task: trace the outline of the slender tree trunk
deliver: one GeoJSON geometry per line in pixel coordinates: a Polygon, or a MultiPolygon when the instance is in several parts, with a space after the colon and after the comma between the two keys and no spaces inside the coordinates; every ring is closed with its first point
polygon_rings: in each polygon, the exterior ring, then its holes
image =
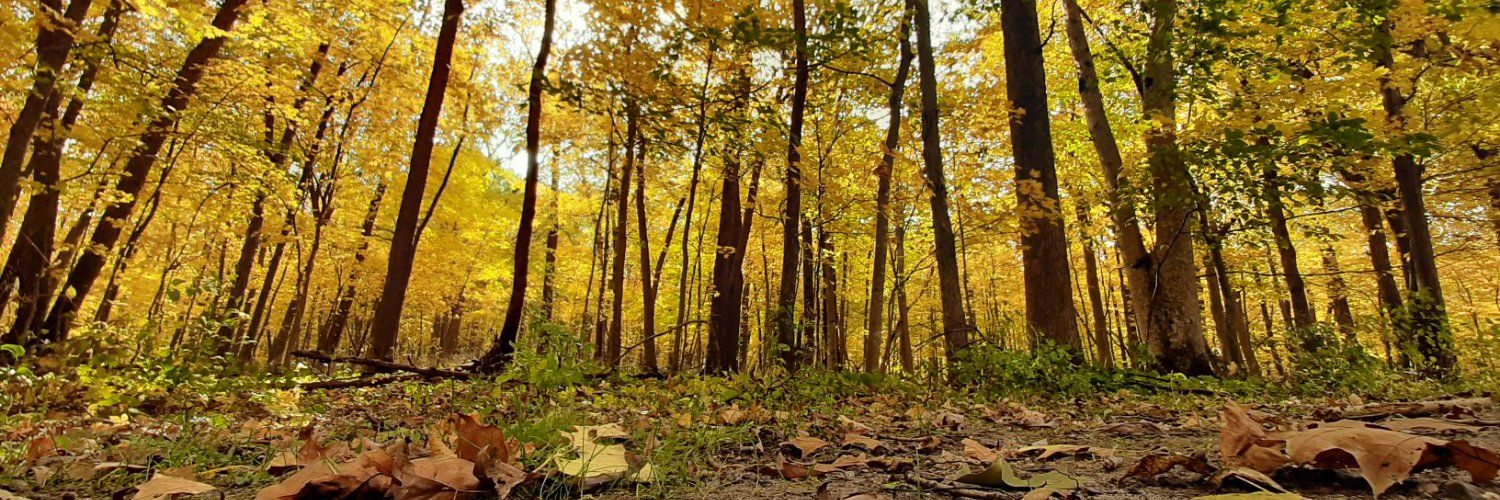
{"type": "Polygon", "coordinates": [[[357,295],[357,288],[368,249],[374,232],[380,205],[386,190],[386,186],[383,181],[377,181],[374,195],[371,200],[361,227],[361,239],[360,244],[354,255],[354,261],[344,287],[341,291],[335,308],[327,322],[327,329],[318,342],[318,351],[331,354],[336,350],[348,325],[354,302],[357,295]]]}
{"type": "Polygon", "coordinates": [[[782,215],[783,231],[782,259],[776,317],[777,337],[783,365],[790,371],[797,371],[802,347],[796,340],[795,312],[800,245],[798,225],[802,220],[801,193],[801,146],[809,73],[807,47],[808,33],[804,0],[793,0],[793,19],[795,42],[795,71],[788,139],[787,162],[784,180],[785,203],[782,215]]]}
{"type": "Polygon", "coordinates": [[[905,267],[905,221],[897,224],[894,234],[893,278],[895,282],[895,293],[897,305],[897,318],[893,333],[898,342],[900,361],[903,373],[912,374],[915,369],[914,363],[913,346],[910,335],[909,308],[906,286],[908,278],[905,267]]]}
{"type": "MultiPolygon", "coordinates": [[[[680,324],[684,323],[688,311],[689,244],[692,231],[692,219],[696,206],[697,185],[699,181],[708,126],[708,94],[713,73],[714,57],[717,51],[716,39],[710,38],[707,46],[704,76],[698,98],[697,128],[694,146],[692,172],[689,183],[685,229],[682,237],[676,321],[680,324]]],[[[673,345],[669,361],[670,370],[675,373],[683,367],[681,356],[683,329],[679,329],[673,336],[673,345]]],[[[715,354],[715,325],[713,304],[711,298],[708,355],[710,361],[715,354]]],[[[745,58],[749,57],[748,49],[740,50],[745,58]]],[[[716,266],[714,277],[718,278],[716,266]]],[[[748,99],[748,95],[742,97],[748,99]]]]}
{"type": "Polygon", "coordinates": [[[628,228],[629,188],[636,160],[636,151],[639,139],[638,121],[639,117],[639,110],[633,98],[629,98],[625,104],[627,117],[627,129],[625,143],[624,161],[619,177],[614,235],[612,272],[610,284],[612,292],[613,310],[605,349],[608,366],[618,367],[621,354],[621,340],[623,332],[624,279],[628,239],[628,228]]]}
{"type": "Polygon", "coordinates": [[[445,0],[441,25],[425,100],[419,119],[405,186],[394,229],[384,288],[373,319],[372,346],[371,356],[376,359],[388,361],[393,359],[415,253],[417,223],[431,159],[434,140],[450,74],[453,49],[464,6],[462,0],[445,0]]]}
{"type": "MultiPolygon", "coordinates": [[[[1281,181],[1274,168],[1266,168],[1262,177],[1267,213],[1290,298],[1294,323],[1298,329],[1309,329],[1317,323],[1307,294],[1305,282],[1300,271],[1296,250],[1291,238],[1287,222],[1287,218],[1281,193],[1281,181]]],[[[1302,347],[1310,352],[1321,348],[1322,341],[1314,332],[1306,331],[1303,336],[1304,341],[1302,347]]]]}
{"type": "Polygon", "coordinates": [[[216,56],[225,42],[246,0],[223,0],[211,24],[221,35],[210,35],[201,40],[188,54],[161,103],[159,112],[153,112],[138,145],[132,152],[115,187],[116,191],[123,194],[106,205],[101,215],[101,221],[90,239],[89,250],[83,254],[66,279],[64,292],[59,297],[48,314],[46,323],[57,340],[65,339],[73,316],[101,273],[106,259],[105,255],[114,248],[121,234],[122,222],[128,219],[145,185],[147,177],[181,112],[185,110],[196,91],[208,63],[216,56]]]}
{"type": "Polygon", "coordinates": [[[915,3],[915,22],[919,68],[919,87],[921,91],[921,133],[923,146],[924,174],[931,193],[930,200],[933,234],[943,316],[942,329],[946,354],[949,361],[957,361],[959,354],[969,345],[969,333],[972,328],[965,317],[953,228],[949,213],[947,187],[942,163],[936,71],[933,49],[928,0],[907,0],[915,3]]]}
{"type": "Polygon", "coordinates": [[[39,0],[38,32],[35,42],[36,56],[31,85],[20,108],[11,123],[3,155],[0,159],[0,240],[4,239],[6,230],[17,204],[27,150],[36,131],[46,116],[54,120],[58,117],[53,93],[75,43],[75,31],[89,11],[93,0],[71,0],[65,11],[61,0],[39,0]]]}
{"type": "Polygon", "coordinates": [[[540,132],[545,82],[545,67],[550,53],[557,0],[544,0],[545,19],[541,46],[533,65],[529,82],[526,137],[527,171],[522,206],[514,252],[511,295],[507,307],[505,319],[495,344],[479,363],[486,369],[492,369],[504,364],[514,352],[523,314],[529,267],[529,255],[536,209],[536,194],[539,175],[539,164],[540,132]]]}
{"type": "MultiPolygon", "coordinates": [[[[644,140],[638,140],[636,155],[636,192],[635,199],[640,267],[640,275],[642,286],[643,313],[642,318],[642,338],[643,350],[641,366],[642,372],[648,374],[660,374],[655,336],[655,313],[657,294],[657,289],[652,269],[646,203],[645,180],[646,174],[645,169],[646,145],[644,140]]],[[[667,243],[671,243],[669,233],[667,243]]]]}
{"type": "Polygon", "coordinates": [[[1026,305],[1027,328],[1039,331],[1052,344],[1071,349],[1077,358],[1082,360],[1082,345],[1078,330],[1076,309],[1073,300],[1067,243],[1052,145],[1044,62],[1035,0],[1002,0],[1001,7],[1005,59],[1007,97],[1018,112],[1011,115],[1009,136],[1013,152],[1017,200],[1026,305]]]}
{"type": "Polygon", "coordinates": [[[889,88],[887,103],[889,117],[880,162],[876,168],[877,192],[870,293],[867,309],[867,328],[864,346],[864,371],[873,373],[881,370],[880,348],[885,308],[885,294],[890,226],[891,181],[900,144],[900,130],[906,84],[914,56],[910,42],[910,26],[911,6],[909,1],[899,22],[899,59],[896,72],[889,88]]]}
{"type": "MultiPolygon", "coordinates": [[[[1414,344],[1403,351],[1414,351],[1419,358],[1413,363],[1424,375],[1442,378],[1452,376],[1457,357],[1452,333],[1449,327],[1433,241],[1425,206],[1422,177],[1425,169],[1411,153],[1396,153],[1392,160],[1400,203],[1400,220],[1405,225],[1404,238],[1409,249],[1411,285],[1408,303],[1414,344]]],[[[1396,69],[1392,41],[1393,21],[1387,15],[1379,26],[1375,55],[1377,68],[1384,70],[1380,77],[1382,102],[1388,125],[1400,133],[1406,133],[1408,126],[1404,108],[1409,96],[1402,94],[1402,86],[1391,80],[1396,69]]]]}
{"type": "Polygon", "coordinates": [[[1087,290],[1090,302],[1093,324],[1096,361],[1106,369],[1114,369],[1115,365],[1111,345],[1102,291],[1098,260],[1093,238],[1084,232],[1090,226],[1087,208],[1081,201],[1075,205],[1081,231],[1080,236],[1083,241],[1083,248],[1087,290]]]}
{"type": "Polygon", "coordinates": [[[837,270],[833,262],[835,253],[831,234],[826,229],[819,232],[821,252],[822,304],[822,313],[821,317],[828,355],[827,367],[832,370],[842,370],[847,359],[847,343],[844,338],[842,317],[839,302],[837,270]]]}
{"type": "Polygon", "coordinates": [[[1400,289],[1395,279],[1384,227],[1383,215],[1374,192],[1368,189],[1367,180],[1362,176],[1345,171],[1343,175],[1344,180],[1355,190],[1363,229],[1365,233],[1368,255],[1375,273],[1377,296],[1383,310],[1388,318],[1393,316],[1395,311],[1402,306],[1402,298],[1400,289]]]}
{"type": "Polygon", "coordinates": [[[1350,343],[1357,344],[1357,338],[1355,332],[1355,322],[1348,298],[1348,286],[1342,275],[1342,272],[1335,249],[1326,243],[1322,250],[1322,262],[1324,269],[1330,276],[1327,284],[1331,311],[1339,331],[1350,343]]]}
{"type": "Polygon", "coordinates": [[[557,162],[553,162],[551,174],[551,219],[545,241],[544,265],[542,293],[541,316],[544,320],[551,322],[554,315],[556,288],[555,284],[557,269],[557,255],[560,233],[560,195],[559,176],[557,162]]]}
{"type": "Polygon", "coordinates": [[[1192,375],[1208,375],[1213,373],[1210,357],[1204,336],[1189,213],[1196,205],[1190,175],[1177,144],[1175,133],[1176,68],[1172,51],[1177,0],[1149,0],[1144,6],[1150,21],[1143,85],[1142,106],[1148,125],[1144,139],[1152,185],[1155,220],[1155,242],[1151,262],[1136,262],[1131,265],[1156,265],[1149,270],[1155,276],[1149,308],[1145,313],[1148,345],[1161,369],[1192,375]]]}

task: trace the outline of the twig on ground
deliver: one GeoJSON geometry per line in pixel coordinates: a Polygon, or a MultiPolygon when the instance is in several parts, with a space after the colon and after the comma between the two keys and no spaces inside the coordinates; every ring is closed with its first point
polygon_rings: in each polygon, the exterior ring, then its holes
{"type": "Polygon", "coordinates": [[[426,368],[373,359],[352,357],[336,357],[316,351],[295,351],[290,354],[297,357],[332,363],[340,363],[355,364],[370,367],[383,372],[405,372],[417,374],[427,378],[466,378],[473,377],[473,373],[433,368],[426,368]]]}

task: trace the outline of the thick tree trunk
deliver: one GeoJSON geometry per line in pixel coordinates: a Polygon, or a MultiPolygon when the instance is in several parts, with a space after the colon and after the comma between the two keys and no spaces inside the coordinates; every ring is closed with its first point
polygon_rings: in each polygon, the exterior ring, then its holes
{"type": "Polygon", "coordinates": [[[1196,205],[1190,175],[1179,150],[1175,135],[1176,68],[1172,51],[1177,4],[1175,0],[1149,0],[1144,7],[1150,19],[1142,98],[1143,114],[1149,122],[1144,138],[1153,190],[1153,207],[1156,213],[1154,250],[1150,262],[1137,262],[1130,265],[1156,265],[1148,270],[1155,276],[1149,308],[1144,314],[1146,320],[1147,342],[1161,369],[1192,375],[1211,375],[1213,371],[1204,335],[1191,229],[1190,212],[1196,205]]]}
{"type": "Polygon", "coordinates": [[[36,185],[33,191],[15,243],[5,264],[4,271],[7,279],[0,281],[0,286],[9,286],[11,275],[17,278],[17,309],[12,327],[2,340],[5,344],[26,344],[32,329],[42,321],[51,287],[48,283],[54,279],[50,269],[54,250],[57,215],[61,188],[60,161],[66,131],[57,120],[61,98],[60,91],[53,89],[44,104],[41,122],[34,139],[31,176],[36,185]]]}
{"type": "Polygon", "coordinates": [[[867,309],[867,328],[864,346],[864,372],[879,372],[882,364],[879,354],[886,306],[885,293],[890,234],[890,216],[891,181],[900,144],[900,130],[905,89],[914,55],[910,42],[910,3],[903,9],[899,31],[899,59],[897,69],[889,87],[887,105],[889,117],[880,162],[876,168],[877,192],[870,293],[867,309]]]}
{"type": "Polygon", "coordinates": [[[523,314],[529,267],[529,255],[536,209],[537,185],[539,177],[539,165],[538,161],[545,78],[545,67],[550,53],[557,0],[544,0],[545,18],[541,46],[532,68],[528,89],[527,128],[526,133],[527,171],[513,260],[512,287],[503,325],[494,346],[483,357],[480,364],[488,370],[502,364],[514,353],[523,314]]]}
{"type": "Polygon", "coordinates": [[[405,186],[393,233],[385,283],[373,320],[371,357],[384,361],[392,360],[397,342],[408,285],[415,257],[416,230],[432,154],[433,145],[450,75],[453,50],[464,6],[463,0],[445,0],[441,27],[438,35],[432,68],[423,107],[419,118],[405,186]]]}
{"type": "MultiPolygon", "coordinates": [[[[712,274],[713,292],[710,296],[710,318],[704,372],[708,374],[720,374],[738,371],[741,367],[739,352],[742,339],[741,325],[745,292],[743,265],[746,238],[755,196],[752,189],[751,200],[744,209],[746,217],[741,219],[740,183],[744,141],[748,135],[743,127],[735,127],[736,137],[731,144],[726,144],[721,177],[721,198],[715,247],[722,250],[715,253],[712,274]],[[733,252],[724,251],[725,248],[734,248],[733,252]]],[[[742,59],[734,78],[735,97],[731,104],[730,115],[738,119],[743,119],[749,104],[751,85],[748,62],[742,59]]],[[[680,297],[679,312],[679,324],[685,312],[685,293],[680,297]]],[[[683,284],[686,284],[686,239],[684,239],[683,284]]],[[[749,55],[748,46],[739,50],[746,60],[749,55]]],[[[704,118],[700,108],[700,121],[704,118]]],[[[704,125],[700,124],[700,134],[704,125]]]]}
{"type": "Polygon", "coordinates": [[[777,339],[783,365],[790,371],[798,370],[802,346],[796,340],[795,312],[800,251],[800,233],[797,226],[803,220],[801,202],[801,146],[809,74],[807,45],[808,33],[804,0],[793,0],[793,19],[795,43],[795,70],[788,138],[787,161],[784,180],[785,202],[782,214],[783,234],[782,259],[776,315],[777,339]]]}
{"type": "Polygon", "coordinates": [[[907,0],[915,3],[915,21],[919,67],[919,87],[921,91],[921,131],[923,147],[924,173],[931,195],[930,202],[934,243],[942,309],[942,332],[947,357],[950,362],[957,360],[961,352],[968,346],[971,327],[965,317],[961,280],[959,274],[953,227],[949,213],[947,188],[942,162],[936,72],[928,0],[907,0]]]}
{"type": "MultiPolygon", "coordinates": [[[[227,35],[204,37],[187,55],[158,111],[149,112],[150,120],[125,165],[121,176],[114,187],[116,191],[123,194],[106,205],[101,215],[101,220],[90,238],[89,250],[85,251],[66,279],[65,290],[53,305],[45,323],[57,340],[65,339],[73,317],[104,268],[107,253],[113,249],[121,234],[124,221],[128,219],[146,183],[147,177],[181,112],[187,109],[208,64],[216,56],[227,39],[227,35]]],[[[231,31],[246,0],[223,0],[211,24],[220,34],[231,31]]]]}
{"type": "Polygon", "coordinates": [[[61,0],[40,0],[38,16],[48,19],[35,21],[39,28],[35,43],[36,56],[31,86],[25,97],[21,107],[11,122],[3,155],[0,159],[0,240],[4,239],[6,230],[17,204],[27,150],[36,131],[46,116],[54,120],[58,118],[54,94],[63,69],[74,46],[76,29],[80,26],[91,5],[93,0],[71,0],[65,11],[61,0]]]}
{"type": "Polygon", "coordinates": [[[1027,327],[1035,330],[1053,344],[1070,349],[1078,359],[1082,359],[1082,344],[1078,330],[1076,309],[1073,301],[1067,244],[1052,143],[1044,63],[1035,0],[1002,0],[1001,7],[1005,59],[1007,97],[1018,112],[1011,115],[1009,135],[1013,153],[1024,282],[1027,327]]]}

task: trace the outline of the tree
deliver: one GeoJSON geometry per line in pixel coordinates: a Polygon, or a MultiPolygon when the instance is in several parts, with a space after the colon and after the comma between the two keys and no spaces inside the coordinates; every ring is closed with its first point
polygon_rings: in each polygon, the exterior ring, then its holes
{"type": "Polygon", "coordinates": [[[66,340],[73,316],[101,273],[106,259],[105,254],[113,249],[145,186],[147,178],[181,112],[187,109],[209,62],[217,56],[247,0],[223,0],[210,24],[221,34],[206,36],[190,50],[175,76],[158,112],[152,113],[136,147],[132,151],[115,186],[115,190],[126,195],[106,204],[97,226],[90,239],[90,249],[84,252],[65,280],[64,291],[58,298],[47,315],[46,323],[51,341],[66,340]]]}
{"type": "Polygon", "coordinates": [[[387,361],[392,360],[397,340],[416,248],[417,224],[431,160],[433,145],[450,75],[453,50],[464,7],[462,0],[445,0],[442,19],[425,99],[419,119],[407,174],[407,180],[400,204],[392,239],[384,288],[373,319],[372,346],[371,353],[374,358],[387,361]]]}
{"type": "Polygon", "coordinates": [[[888,86],[887,109],[889,115],[880,160],[875,171],[877,179],[873,254],[871,260],[870,296],[867,307],[867,327],[864,348],[865,355],[863,368],[867,372],[877,372],[881,370],[880,342],[885,310],[885,285],[888,272],[887,265],[889,251],[890,227],[891,179],[900,142],[900,130],[905,89],[912,61],[915,57],[910,44],[910,24],[912,5],[906,1],[899,22],[898,62],[895,74],[888,86]]]}
{"type": "Polygon", "coordinates": [[[1042,47],[1034,0],[1006,0],[1001,2],[1002,25],[1004,44],[1007,95],[1016,110],[1010,119],[1010,138],[1014,161],[1018,217],[1021,227],[1021,245],[1026,303],[1026,327],[1037,331],[1052,343],[1072,350],[1075,356],[1081,356],[1082,343],[1079,337],[1069,267],[1068,251],[1053,151],[1042,47]]]}
{"type": "Polygon", "coordinates": [[[956,361],[969,342],[968,336],[971,329],[965,315],[953,228],[949,212],[947,187],[943,169],[939,125],[936,72],[933,50],[930,18],[927,0],[908,0],[916,3],[914,10],[919,68],[919,85],[921,92],[921,135],[923,146],[924,175],[931,193],[930,200],[933,235],[942,309],[942,336],[949,361],[956,361]]]}
{"type": "MultiPolygon", "coordinates": [[[[504,363],[514,352],[524,305],[529,267],[529,254],[536,208],[536,192],[539,173],[539,163],[538,159],[544,87],[546,83],[545,68],[550,51],[556,6],[556,0],[544,0],[545,18],[541,46],[533,66],[529,83],[526,136],[527,170],[521,213],[516,242],[511,294],[506,311],[506,318],[494,346],[481,360],[481,366],[491,369],[504,363]]],[[[555,234],[549,233],[549,248],[555,249],[555,234]]],[[[555,254],[549,253],[549,259],[555,254]]]]}
{"type": "Polygon", "coordinates": [[[794,372],[798,367],[802,346],[796,341],[795,320],[796,289],[801,248],[799,224],[803,219],[801,204],[801,148],[809,72],[807,48],[808,35],[805,0],[793,0],[793,10],[795,74],[791,99],[785,175],[783,181],[785,204],[782,212],[783,236],[782,259],[776,316],[777,339],[783,365],[794,372]]]}

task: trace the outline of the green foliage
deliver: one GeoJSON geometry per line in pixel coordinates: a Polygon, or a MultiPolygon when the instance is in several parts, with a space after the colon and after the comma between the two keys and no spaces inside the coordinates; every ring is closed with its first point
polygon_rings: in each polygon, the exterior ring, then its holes
{"type": "Polygon", "coordinates": [[[1045,342],[1033,351],[1014,351],[986,345],[971,348],[965,352],[965,358],[953,368],[953,379],[958,385],[974,387],[979,392],[1001,395],[1042,394],[1069,397],[1090,393],[1109,383],[1112,378],[1110,374],[1090,365],[1076,363],[1074,353],[1060,346],[1045,342]]]}
{"type": "Polygon", "coordinates": [[[518,349],[509,370],[499,375],[496,382],[523,381],[535,394],[549,393],[583,384],[590,370],[594,368],[591,352],[591,344],[579,341],[581,337],[574,334],[561,325],[545,322],[536,322],[529,330],[531,340],[518,349]]]}

